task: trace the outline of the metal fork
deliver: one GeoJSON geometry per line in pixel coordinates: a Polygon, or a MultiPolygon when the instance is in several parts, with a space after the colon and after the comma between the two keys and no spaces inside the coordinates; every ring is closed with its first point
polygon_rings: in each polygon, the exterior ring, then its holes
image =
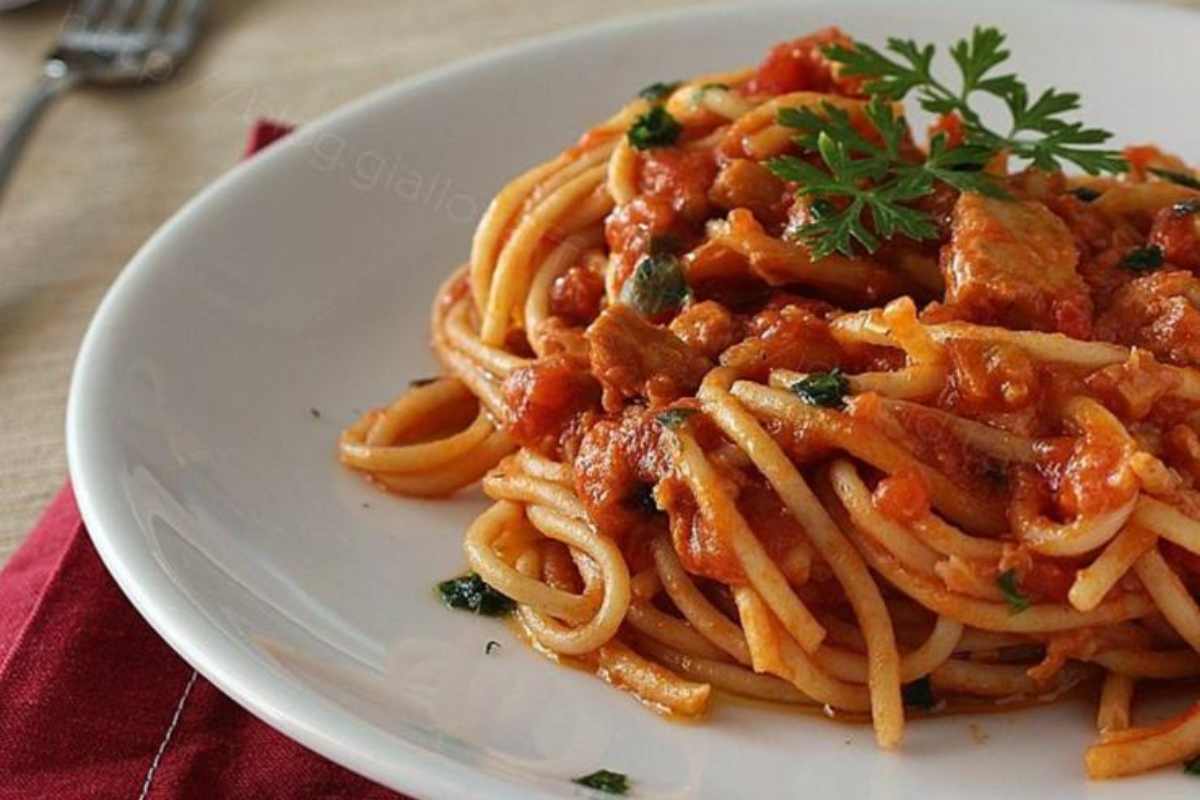
{"type": "Polygon", "coordinates": [[[73,87],[83,84],[97,84],[131,86],[162,82],[170,78],[194,47],[209,0],[83,0],[69,14],[45,63],[40,81],[19,103],[16,112],[0,134],[0,198],[23,148],[42,113],[54,99],[73,87]]]}

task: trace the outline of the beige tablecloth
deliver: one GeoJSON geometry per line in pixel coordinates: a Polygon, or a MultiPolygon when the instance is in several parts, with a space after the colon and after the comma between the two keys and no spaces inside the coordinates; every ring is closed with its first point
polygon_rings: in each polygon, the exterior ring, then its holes
{"type": "MultiPolygon", "coordinates": [[[[379,86],[449,61],[545,32],[656,7],[696,4],[697,0],[605,0],[336,0],[216,0],[206,41],[189,68],[173,82],[146,91],[90,90],[74,93],[53,109],[34,139],[0,212],[0,564],[15,549],[39,512],[65,478],[63,420],[70,369],[85,326],[107,286],[141,242],[185,200],[237,160],[248,123],[262,115],[303,122],[379,86]]],[[[0,15],[0,117],[27,87],[67,8],[65,0],[42,0],[31,9],[0,15]]]]}

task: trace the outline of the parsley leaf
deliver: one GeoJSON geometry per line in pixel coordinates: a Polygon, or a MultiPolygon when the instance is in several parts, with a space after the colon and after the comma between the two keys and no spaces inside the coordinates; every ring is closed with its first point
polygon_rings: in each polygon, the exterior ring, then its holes
{"type": "Polygon", "coordinates": [[[896,114],[891,104],[876,96],[865,107],[866,116],[880,139],[873,142],[857,129],[847,111],[826,102],[817,111],[812,108],[783,108],[778,111],[778,122],[799,132],[794,142],[805,152],[818,153],[824,168],[790,155],[770,159],[765,164],[778,178],[798,184],[798,193],[822,201],[843,200],[841,207],[829,202],[805,224],[788,232],[792,236],[805,242],[814,260],[839,252],[852,258],[856,245],[874,253],[885,240],[899,234],[918,241],[937,237],[937,229],[931,216],[907,203],[933,192],[935,181],[942,181],[962,191],[974,191],[993,196],[1007,196],[997,180],[981,170],[994,153],[980,145],[966,145],[947,149],[944,136],[935,136],[924,162],[914,162],[900,152],[908,132],[906,119],[896,114]]]}
{"type": "Polygon", "coordinates": [[[828,372],[811,374],[791,385],[790,390],[808,404],[825,407],[839,409],[844,407],[844,397],[849,389],[848,381],[839,369],[835,368],[828,372]]]}
{"type": "Polygon", "coordinates": [[[621,301],[630,306],[641,316],[653,318],[679,308],[687,300],[689,289],[679,259],[667,252],[656,252],[642,258],[631,276],[625,281],[620,294],[621,301]]]}
{"type": "Polygon", "coordinates": [[[1187,774],[1200,776],[1200,757],[1196,757],[1184,763],[1183,771],[1187,774]]]}
{"type": "Polygon", "coordinates": [[[929,710],[935,707],[937,701],[932,689],[930,678],[926,676],[915,681],[902,685],[902,699],[904,705],[925,710],[929,710]]]}
{"type": "Polygon", "coordinates": [[[574,783],[606,793],[620,795],[626,794],[629,788],[629,781],[627,776],[621,773],[602,769],[588,775],[573,779],[574,783]]]}
{"type": "Polygon", "coordinates": [[[1021,592],[1015,570],[1009,569],[999,575],[996,580],[996,584],[1010,607],[1011,613],[1016,614],[1027,610],[1031,604],[1030,599],[1021,592]]]}
{"type": "Polygon", "coordinates": [[[676,430],[687,421],[687,419],[697,413],[697,409],[682,407],[677,407],[668,409],[656,415],[656,420],[665,427],[671,430],[676,430]]]}
{"type": "Polygon", "coordinates": [[[1152,167],[1149,167],[1147,171],[1156,176],[1185,187],[1200,190],[1200,179],[1188,174],[1176,171],[1152,167]]]}
{"type": "Polygon", "coordinates": [[[516,606],[513,600],[496,590],[484,581],[478,574],[472,572],[465,575],[439,583],[437,589],[443,602],[450,608],[470,611],[480,615],[493,617],[506,615],[516,606]]]}
{"type": "Polygon", "coordinates": [[[657,105],[636,119],[628,130],[627,139],[635,149],[646,149],[673,145],[682,131],[682,126],[662,105],[657,105]]]}
{"type": "Polygon", "coordinates": [[[1150,272],[1162,266],[1164,262],[1164,254],[1162,248],[1157,245],[1151,245],[1144,247],[1140,247],[1129,250],[1120,261],[1120,265],[1136,272],[1150,272]]]}
{"type": "Polygon", "coordinates": [[[1004,47],[1006,36],[995,27],[975,27],[970,38],[958,41],[949,50],[960,74],[961,86],[955,91],[933,75],[934,45],[918,45],[912,40],[889,38],[884,53],[860,41],[849,47],[834,44],[823,50],[828,58],[840,64],[844,75],[865,78],[864,90],[871,96],[898,102],[914,91],[921,108],[936,114],[958,114],[964,122],[965,144],[981,146],[995,153],[1004,151],[1046,170],[1059,170],[1068,162],[1091,174],[1126,172],[1128,165],[1118,151],[1100,148],[1113,134],[1063,117],[1080,108],[1080,97],[1077,93],[1047,89],[1033,99],[1026,84],[1013,74],[995,72],[1011,55],[1004,47]],[[979,92],[1001,100],[1009,112],[1010,124],[1006,133],[988,127],[970,101],[979,92]]]}
{"type": "Polygon", "coordinates": [[[852,124],[849,113],[828,103],[814,108],[781,108],[778,123],[798,130],[795,142],[808,158],[778,157],[766,163],[775,175],[798,185],[798,192],[812,199],[837,200],[834,213],[820,215],[788,232],[806,244],[815,259],[839,252],[851,258],[857,246],[874,253],[883,241],[901,234],[917,241],[936,237],[938,230],[929,214],[913,206],[913,201],[932,193],[939,181],[964,192],[978,192],[994,197],[1008,196],[999,182],[983,168],[1004,152],[1046,170],[1058,170],[1070,163],[1091,174],[1124,172],[1129,167],[1119,152],[1101,147],[1112,134],[1064,117],[1080,108],[1079,94],[1049,88],[1035,97],[1016,75],[998,70],[1009,57],[1004,34],[994,27],[976,27],[971,36],[955,43],[948,51],[959,71],[960,85],[954,90],[934,75],[935,46],[892,37],[882,51],[859,41],[850,46],[832,44],[822,50],[848,76],[864,77],[864,91],[872,98],[864,110],[868,126],[852,124]],[[908,138],[907,121],[891,105],[914,93],[920,106],[931,113],[958,116],[963,122],[964,142],[951,148],[944,133],[934,135],[923,162],[901,148],[908,138]],[[1011,120],[1006,131],[989,128],[972,102],[978,95],[989,95],[1006,106],[1011,120]]]}
{"type": "Polygon", "coordinates": [[[637,94],[638,96],[651,102],[661,102],[668,98],[681,84],[680,80],[671,82],[655,82],[639,90],[637,94]]]}

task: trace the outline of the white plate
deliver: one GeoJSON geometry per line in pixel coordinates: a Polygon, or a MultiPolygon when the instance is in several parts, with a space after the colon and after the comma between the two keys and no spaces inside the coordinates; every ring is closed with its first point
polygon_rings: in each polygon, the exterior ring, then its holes
{"type": "Polygon", "coordinates": [[[1017,68],[1034,84],[1082,90],[1089,121],[1117,130],[1121,142],[1155,140],[1199,158],[1200,109],[1194,92],[1200,14],[1091,3],[884,4],[842,1],[669,14],[557,36],[462,64],[386,90],[311,126],[218,182],[167,224],[130,264],[107,296],[84,342],[71,390],[68,435],[72,479],[94,541],[116,580],[158,632],[214,683],[265,721],[332,759],[385,784],[425,797],[551,798],[581,795],[568,779],[604,767],[630,774],[642,798],[815,797],[936,798],[1048,797],[1194,797],[1198,784],[1175,769],[1132,781],[1088,786],[1080,757],[1094,733],[1090,707],[1077,705],[992,717],[913,724],[901,754],[880,753],[870,732],[763,706],[721,701],[703,726],[664,722],[590,676],[553,666],[527,650],[501,624],[442,609],[430,587],[462,569],[461,530],[480,506],[478,498],[433,503],[384,497],[334,463],[334,439],[343,424],[433,368],[426,346],[428,302],[438,282],[466,256],[473,223],[493,192],[510,176],[554,153],[648,82],[755,62],[775,41],[834,23],[873,43],[893,33],[946,44],[982,21],[1008,30],[1017,68]],[[484,643],[494,637],[504,649],[485,658],[484,643]]]}

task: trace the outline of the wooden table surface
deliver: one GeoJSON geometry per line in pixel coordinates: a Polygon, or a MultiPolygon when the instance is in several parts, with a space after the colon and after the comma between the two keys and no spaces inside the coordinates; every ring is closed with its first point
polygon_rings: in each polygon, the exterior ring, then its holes
{"type": "MultiPolygon", "coordinates": [[[[382,85],[449,61],[547,32],[656,7],[696,4],[697,0],[554,0],[337,0],[216,0],[202,47],[184,72],[168,83],[143,90],[84,90],[70,95],[50,112],[34,139],[0,209],[0,509],[0,564],[15,549],[66,476],[63,422],[69,375],[82,334],[105,289],[140,244],[189,197],[236,162],[250,122],[263,115],[301,123],[382,85]]],[[[28,86],[69,5],[65,0],[42,0],[32,8],[0,15],[0,118],[28,86]]]]}

